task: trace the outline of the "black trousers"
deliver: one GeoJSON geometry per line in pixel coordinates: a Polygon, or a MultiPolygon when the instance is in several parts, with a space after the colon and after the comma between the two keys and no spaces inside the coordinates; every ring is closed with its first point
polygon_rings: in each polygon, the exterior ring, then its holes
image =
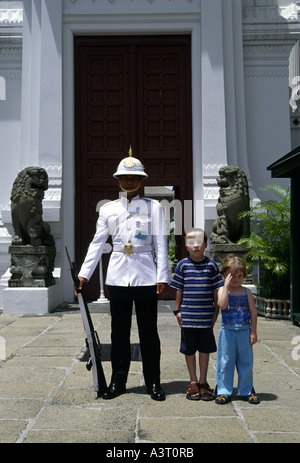
{"type": "Polygon", "coordinates": [[[111,318],[111,352],[112,374],[112,381],[117,381],[126,384],[131,358],[130,335],[131,328],[133,301],[134,302],[139,336],[144,378],[146,385],[156,382],[160,382],[160,341],[157,328],[157,302],[156,286],[129,287],[109,286],[111,318]]]}

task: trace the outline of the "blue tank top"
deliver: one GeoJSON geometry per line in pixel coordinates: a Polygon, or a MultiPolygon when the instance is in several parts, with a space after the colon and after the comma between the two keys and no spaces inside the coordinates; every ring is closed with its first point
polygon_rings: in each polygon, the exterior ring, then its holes
{"type": "Polygon", "coordinates": [[[242,327],[248,327],[250,324],[250,315],[248,303],[247,291],[244,287],[245,293],[240,295],[228,295],[228,305],[226,309],[222,311],[222,327],[227,328],[235,329],[239,329],[242,327]]]}

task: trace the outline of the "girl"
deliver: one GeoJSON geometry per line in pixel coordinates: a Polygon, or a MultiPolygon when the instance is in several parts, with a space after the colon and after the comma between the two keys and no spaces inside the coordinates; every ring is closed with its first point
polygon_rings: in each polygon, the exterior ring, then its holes
{"type": "Polygon", "coordinates": [[[245,262],[241,258],[230,255],[226,257],[221,272],[225,279],[223,287],[218,290],[218,304],[222,311],[222,319],[217,351],[216,385],[215,390],[217,396],[215,402],[218,404],[225,404],[229,402],[233,391],[233,387],[234,369],[237,368],[238,376],[238,386],[237,391],[240,396],[247,397],[250,404],[257,404],[260,402],[254,391],[253,384],[253,358],[252,345],[257,342],[256,325],[257,327],[257,314],[253,296],[250,290],[242,286],[243,280],[247,274],[245,262]]]}

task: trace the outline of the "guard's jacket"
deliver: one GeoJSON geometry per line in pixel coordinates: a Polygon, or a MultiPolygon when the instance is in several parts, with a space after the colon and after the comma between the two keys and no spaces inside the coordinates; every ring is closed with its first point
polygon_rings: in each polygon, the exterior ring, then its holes
{"type": "Polygon", "coordinates": [[[111,234],[113,247],[107,271],[106,284],[113,286],[144,286],[155,285],[159,282],[169,283],[168,266],[167,235],[163,210],[158,201],[148,198],[136,196],[129,202],[126,195],[121,194],[118,200],[109,202],[100,208],[96,231],[93,240],[89,246],[87,254],[78,275],[89,280],[95,269],[101,257],[105,243],[111,234]]]}

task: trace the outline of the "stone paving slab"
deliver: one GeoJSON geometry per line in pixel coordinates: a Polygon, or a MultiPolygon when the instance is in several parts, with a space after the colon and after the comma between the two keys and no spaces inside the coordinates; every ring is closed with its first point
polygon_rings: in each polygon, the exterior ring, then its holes
{"type": "MultiPolygon", "coordinates": [[[[300,328],[289,321],[258,318],[258,342],[254,347],[254,372],[255,388],[261,399],[261,405],[251,405],[234,396],[231,403],[223,406],[210,402],[186,400],[185,393],[188,377],[184,356],[179,353],[180,331],[172,312],[174,301],[160,301],[158,323],[161,340],[162,357],[161,361],[162,381],[167,397],[165,402],[155,402],[146,394],[140,361],[132,361],[127,386],[127,393],[110,401],[96,399],[91,373],[79,359],[81,351],[85,343],[85,335],[79,309],[76,304],[51,314],[42,316],[0,315],[0,340],[5,340],[6,358],[0,361],[0,443],[97,443],[116,444],[141,444],[184,445],[202,443],[300,443],[300,347],[300,337],[296,344],[291,343],[300,335],[300,328]]],[[[90,309],[94,324],[103,344],[110,344],[110,319],[108,304],[91,304],[90,309]]],[[[211,354],[208,376],[209,384],[214,385],[216,361],[216,354],[211,354]]],[[[138,342],[136,321],[133,316],[132,331],[132,343],[138,342]]],[[[104,371],[109,383],[111,373],[110,362],[103,361],[104,371]]],[[[221,318],[216,322],[215,335],[217,339],[221,318]]]]}

